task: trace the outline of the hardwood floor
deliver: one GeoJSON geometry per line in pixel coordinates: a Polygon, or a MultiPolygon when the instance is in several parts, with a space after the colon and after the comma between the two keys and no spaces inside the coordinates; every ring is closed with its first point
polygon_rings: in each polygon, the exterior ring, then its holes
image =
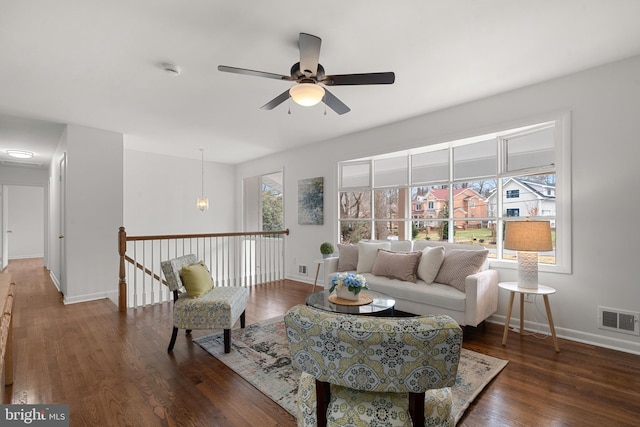
{"type": "MultiPolygon", "coordinates": [[[[65,306],[40,259],[10,261],[8,269],[17,285],[14,315],[15,382],[5,389],[4,403],[68,403],[72,426],[294,426],[296,419],[194,343],[181,330],[173,354],[166,352],[171,330],[171,306],[167,304],[119,313],[113,302],[103,300],[65,306]]],[[[466,412],[459,426],[638,426],[640,421],[640,356],[623,353],[560,339],[560,353],[555,353],[551,339],[543,340],[511,332],[506,347],[501,346],[502,330],[501,325],[487,324],[485,329],[465,330],[464,347],[507,360],[509,364],[484,390],[466,412]]],[[[251,289],[247,313],[248,324],[283,314],[291,306],[303,302],[312,286],[292,281],[284,281],[251,289]]],[[[207,335],[208,331],[194,331],[193,337],[207,335]]]]}

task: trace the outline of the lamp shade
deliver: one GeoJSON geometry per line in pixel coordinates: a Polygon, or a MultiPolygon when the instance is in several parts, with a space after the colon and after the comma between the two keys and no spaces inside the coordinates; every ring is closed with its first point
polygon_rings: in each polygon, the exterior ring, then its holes
{"type": "Polygon", "coordinates": [[[507,221],[505,224],[505,231],[504,248],[507,249],[521,251],[549,251],[553,249],[551,238],[550,221],[507,221]]]}
{"type": "Polygon", "coordinates": [[[318,104],[323,98],[325,93],[324,89],[320,86],[314,83],[301,83],[292,87],[289,91],[290,95],[297,104],[304,106],[312,106],[318,104]]]}

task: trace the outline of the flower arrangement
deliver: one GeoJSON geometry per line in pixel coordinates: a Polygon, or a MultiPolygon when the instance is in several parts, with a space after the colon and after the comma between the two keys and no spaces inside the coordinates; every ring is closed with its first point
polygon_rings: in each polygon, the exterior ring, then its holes
{"type": "Polygon", "coordinates": [[[336,289],[344,287],[348,288],[349,291],[355,295],[358,295],[362,289],[369,289],[364,276],[360,274],[348,273],[338,273],[331,279],[331,286],[329,291],[332,292],[336,289]]]}

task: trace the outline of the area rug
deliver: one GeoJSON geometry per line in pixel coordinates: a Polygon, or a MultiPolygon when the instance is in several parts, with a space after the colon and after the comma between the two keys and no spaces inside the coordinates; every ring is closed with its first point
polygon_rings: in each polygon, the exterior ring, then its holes
{"type": "MultiPolygon", "coordinates": [[[[224,354],[223,331],[195,339],[194,341],[209,353],[218,359],[294,416],[295,412],[297,385],[300,373],[291,366],[290,354],[282,315],[260,323],[249,325],[244,329],[234,329],[231,333],[231,353],[224,354]]],[[[468,406],[490,381],[507,365],[507,361],[478,353],[462,348],[456,383],[452,388],[453,400],[453,411],[457,424],[468,406]]]]}

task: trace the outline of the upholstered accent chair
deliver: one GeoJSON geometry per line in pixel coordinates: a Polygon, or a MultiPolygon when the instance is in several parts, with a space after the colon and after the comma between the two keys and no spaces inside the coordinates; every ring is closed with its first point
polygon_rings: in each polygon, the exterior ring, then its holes
{"type": "Polygon", "coordinates": [[[241,327],[245,328],[245,310],[248,299],[248,289],[243,287],[213,287],[197,297],[191,297],[184,290],[181,274],[183,267],[194,265],[198,262],[196,255],[192,254],[161,262],[161,268],[165,276],[168,287],[173,293],[174,298],[173,311],[173,329],[171,339],[168,348],[168,352],[172,351],[177,337],[178,329],[186,329],[186,333],[190,334],[192,330],[217,329],[224,329],[224,352],[229,354],[231,341],[230,332],[234,324],[240,319],[241,327]]]}
{"type": "Polygon", "coordinates": [[[290,345],[292,365],[302,371],[297,394],[297,414],[298,426],[444,426],[454,426],[451,387],[455,384],[462,343],[462,329],[451,317],[444,315],[397,318],[372,317],[333,313],[298,304],[285,314],[285,326],[290,345]]]}

